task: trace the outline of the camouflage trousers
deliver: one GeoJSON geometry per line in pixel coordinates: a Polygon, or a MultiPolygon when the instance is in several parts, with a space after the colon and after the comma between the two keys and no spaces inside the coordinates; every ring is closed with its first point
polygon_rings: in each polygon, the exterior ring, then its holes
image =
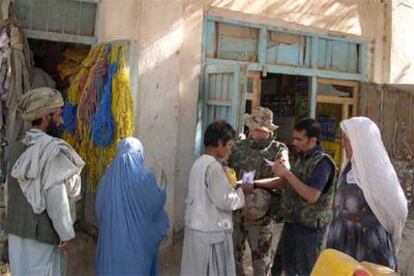
{"type": "Polygon", "coordinates": [[[241,213],[236,211],[233,215],[234,230],[233,235],[234,251],[237,276],[244,276],[246,273],[243,266],[246,259],[246,241],[247,241],[251,254],[253,271],[255,276],[265,276],[270,275],[275,253],[280,236],[283,228],[283,224],[278,224],[271,218],[267,215],[257,220],[253,221],[246,220],[241,213]]]}

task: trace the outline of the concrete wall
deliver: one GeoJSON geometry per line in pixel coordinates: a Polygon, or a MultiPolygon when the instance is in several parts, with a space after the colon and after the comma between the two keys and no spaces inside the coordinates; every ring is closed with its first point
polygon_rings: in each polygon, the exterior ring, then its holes
{"type": "Polygon", "coordinates": [[[118,0],[101,0],[98,12],[98,40],[103,41],[119,39],[134,39],[138,41],[138,76],[136,102],[136,134],[143,141],[146,151],[146,163],[155,172],[160,183],[168,189],[167,209],[174,226],[174,232],[182,230],[185,204],[184,202],[187,191],[187,178],[194,158],[194,140],[198,109],[197,105],[201,67],[203,16],[209,13],[230,18],[307,30],[321,30],[343,36],[350,35],[362,36],[370,42],[368,69],[368,77],[370,81],[383,82],[389,78],[388,57],[384,54],[391,44],[385,26],[391,14],[388,1],[374,0],[233,0],[123,0],[120,6],[118,0]]]}
{"type": "Polygon", "coordinates": [[[391,23],[392,32],[390,62],[390,83],[397,83],[414,84],[414,53],[413,49],[414,43],[414,33],[413,29],[414,21],[414,0],[401,0],[392,2],[392,25],[391,23]]]}
{"type": "Polygon", "coordinates": [[[102,42],[114,40],[131,40],[138,39],[138,18],[140,1],[134,0],[122,0],[122,6],[117,0],[100,0],[98,6],[96,24],[96,35],[98,39],[98,42],[102,42]]]}
{"type": "Polygon", "coordinates": [[[182,3],[178,1],[148,1],[122,0],[122,6],[115,0],[102,0],[99,5],[97,21],[97,34],[99,43],[115,40],[134,40],[138,42],[130,44],[132,48],[130,53],[131,59],[138,59],[130,61],[133,67],[130,71],[131,79],[137,79],[133,92],[135,111],[135,134],[143,143],[145,150],[145,163],[156,175],[160,185],[166,189],[168,194],[166,208],[169,216],[173,221],[174,215],[174,190],[177,150],[177,124],[179,108],[180,72],[180,53],[183,29],[183,16],[182,3]],[[138,68],[133,68],[135,63],[138,68]]]}

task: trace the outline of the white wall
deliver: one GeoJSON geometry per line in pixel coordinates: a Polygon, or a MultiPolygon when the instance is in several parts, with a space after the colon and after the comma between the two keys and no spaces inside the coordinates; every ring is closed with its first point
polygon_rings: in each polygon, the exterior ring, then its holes
{"type": "Polygon", "coordinates": [[[391,66],[390,71],[390,83],[414,84],[414,27],[414,0],[401,0],[392,2],[392,28],[391,49],[390,62],[391,66]]]}

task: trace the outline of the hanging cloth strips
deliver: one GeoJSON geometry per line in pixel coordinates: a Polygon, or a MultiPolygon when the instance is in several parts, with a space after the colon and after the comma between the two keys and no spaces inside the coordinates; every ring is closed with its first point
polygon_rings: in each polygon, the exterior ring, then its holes
{"type": "Polygon", "coordinates": [[[104,89],[104,93],[100,102],[97,108],[97,110],[92,120],[91,133],[92,137],[92,141],[94,144],[102,147],[109,146],[113,140],[114,134],[114,125],[111,112],[111,96],[112,80],[117,68],[117,64],[111,64],[108,68],[108,73],[104,89]]]}

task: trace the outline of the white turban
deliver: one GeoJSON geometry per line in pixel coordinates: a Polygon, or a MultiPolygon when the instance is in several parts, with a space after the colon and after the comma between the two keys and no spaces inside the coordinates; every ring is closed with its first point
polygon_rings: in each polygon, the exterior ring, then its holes
{"type": "Polygon", "coordinates": [[[28,92],[23,96],[19,99],[17,108],[21,118],[25,121],[31,122],[44,116],[56,110],[56,108],[63,107],[64,103],[61,93],[57,90],[47,87],[43,87],[32,90],[28,92]]]}

